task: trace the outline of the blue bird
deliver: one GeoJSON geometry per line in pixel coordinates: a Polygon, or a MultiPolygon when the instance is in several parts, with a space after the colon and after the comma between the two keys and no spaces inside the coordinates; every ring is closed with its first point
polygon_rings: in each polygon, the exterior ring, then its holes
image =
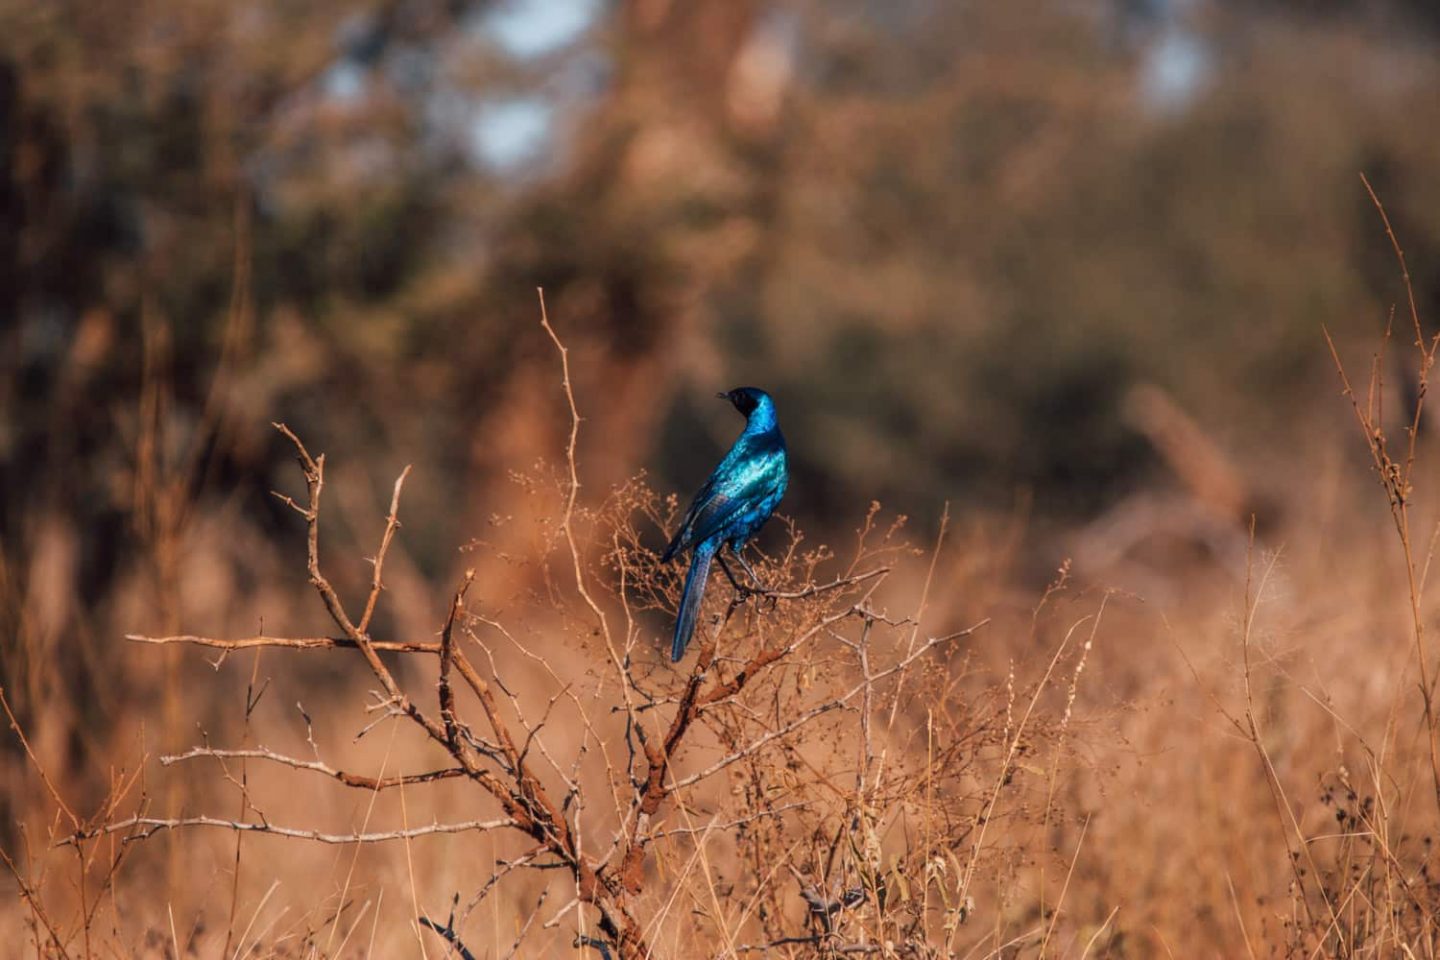
{"type": "MultiPolygon", "coordinates": [[[[740,553],[748,540],[766,523],[784,494],[788,480],[786,444],[778,425],[774,402],[764,390],[744,386],[716,396],[731,402],[747,419],[745,429],[695,497],[661,559],[665,563],[685,549],[693,551],[681,598],[672,644],[672,661],[680,661],[693,634],[712,562],[726,544],[758,588],[760,582],[740,553]]],[[[722,570],[738,588],[723,557],[719,557],[722,570]]]]}

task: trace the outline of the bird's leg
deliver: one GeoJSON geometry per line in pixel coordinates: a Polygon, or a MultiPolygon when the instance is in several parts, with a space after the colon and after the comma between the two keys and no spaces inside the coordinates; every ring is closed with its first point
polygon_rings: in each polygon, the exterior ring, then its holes
{"type": "Polygon", "coordinates": [[[723,572],[735,590],[742,595],[747,595],[753,592],[751,589],[739,583],[730,569],[724,558],[723,553],[717,553],[716,558],[723,572]]]}
{"type": "Polygon", "coordinates": [[[751,592],[755,592],[767,597],[771,592],[763,583],[744,558],[742,552],[743,546],[737,547],[732,541],[731,551],[735,558],[740,564],[755,586],[751,592]]]}
{"type": "Polygon", "coordinates": [[[735,557],[740,563],[755,586],[740,583],[735,577],[723,557],[723,551],[715,555],[720,564],[722,570],[730,581],[738,595],[736,603],[742,603],[754,596],[771,599],[772,608],[778,601],[773,595],[761,582],[741,555],[732,545],[731,550],[735,557]]]}

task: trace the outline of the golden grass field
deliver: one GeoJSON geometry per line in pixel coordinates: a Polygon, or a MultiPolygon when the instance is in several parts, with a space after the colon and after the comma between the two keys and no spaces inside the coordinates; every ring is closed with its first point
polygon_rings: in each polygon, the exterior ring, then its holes
{"type": "MultiPolygon", "coordinates": [[[[104,735],[105,770],[56,771],[61,746],[11,723],[27,765],[5,791],[15,812],[0,933],[5,957],[391,957],[710,956],[1053,957],[1434,956],[1440,900],[1430,866],[1440,800],[1437,724],[1426,703],[1434,678],[1432,559],[1438,523],[1425,478],[1436,454],[1423,430],[1384,435],[1378,381],[1336,400],[1308,460],[1275,465],[1276,519],[1216,534],[1209,552],[1164,538],[1091,571],[1057,551],[1048,587],[1018,560],[1031,531],[1023,516],[947,516],[935,537],[916,543],[904,519],[877,505],[855,511],[852,537],[821,545],[781,519],[767,531],[758,568],[777,596],[742,596],[715,578],[697,651],[673,668],[662,650],[682,570],[657,565],[657,550],[682,503],[635,480],[604,491],[577,484],[584,396],[556,461],[515,477],[532,512],[493,520],[486,535],[457,544],[465,573],[453,584],[428,584],[405,557],[404,491],[427,482],[423,465],[400,477],[385,515],[351,517],[324,496],[346,453],[311,451],[285,428],[301,460],[283,498],[309,539],[296,554],[226,541],[224,524],[197,521],[178,576],[179,636],[130,638],[126,667],[154,679],[154,698],[104,735]],[[276,567],[272,600],[235,610],[218,556],[237,548],[261,551],[276,567]],[[339,522],[369,531],[376,548],[363,557],[325,551],[325,532],[339,522]]],[[[38,713],[84,711],[57,699],[38,713]]],[[[30,694],[8,689],[6,711],[30,694]]],[[[116,613],[154,623],[153,610],[116,613]]]]}

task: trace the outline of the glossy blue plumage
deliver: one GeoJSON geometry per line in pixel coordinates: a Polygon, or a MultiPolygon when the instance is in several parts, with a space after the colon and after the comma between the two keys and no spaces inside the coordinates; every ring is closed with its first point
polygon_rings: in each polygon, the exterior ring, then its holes
{"type": "Polygon", "coordinates": [[[691,563],[686,579],[672,643],[672,660],[680,661],[693,634],[712,560],[726,544],[738,556],[748,540],[766,523],[783,496],[789,478],[785,442],[778,425],[773,399],[757,388],[738,388],[720,396],[731,401],[748,418],[744,431],[696,495],[661,560],[667,562],[682,550],[692,549],[691,563]]]}

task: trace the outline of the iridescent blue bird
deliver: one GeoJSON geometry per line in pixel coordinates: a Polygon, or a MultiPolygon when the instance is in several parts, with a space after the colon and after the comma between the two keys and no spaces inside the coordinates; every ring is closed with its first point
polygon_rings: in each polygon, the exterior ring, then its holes
{"type": "Polygon", "coordinates": [[[672,660],[681,660],[694,631],[712,561],[717,558],[730,581],[739,587],[719,551],[727,545],[756,586],[761,585],[741,553],[747,541],[765,524],[782,498],[788,482],[786,443],[778,425],[774,402],[764,390],[744,386],[716,396],[731,402],[747,419],[745,429],[695,497],[661,559],[665,563],[687,548],[693,552],[681,599],[672,642],[672,660]]]}

